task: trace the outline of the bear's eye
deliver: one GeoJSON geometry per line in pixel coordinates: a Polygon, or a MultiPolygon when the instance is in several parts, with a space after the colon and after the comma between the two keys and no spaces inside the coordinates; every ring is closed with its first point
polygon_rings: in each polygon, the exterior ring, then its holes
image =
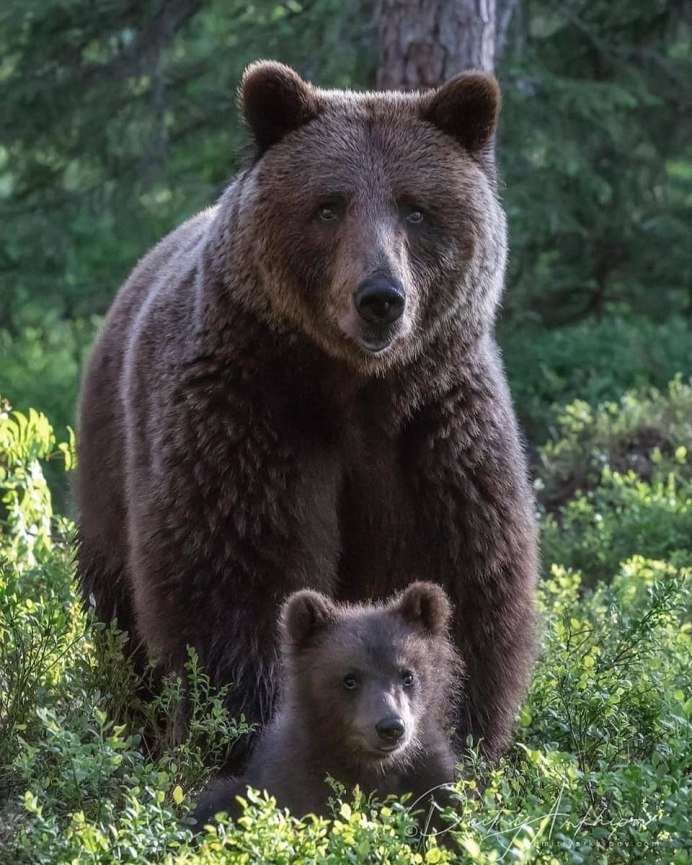
{"type": "Polygon", "coordinates": [[[345,688],[349,690],[353,690],[357,688],[357,679],[355,675],[350,674],[345,676],[343,680],[343,684],[345,688]]]}
{"type": "Polygon", "coordinates": [[[414,676],[412,672],[408,671],[404,671],[401,676],[402,682],[404,688],[409,688],[413,686],[414,682],[414,676]]]}
{"type": "Polygon", "coordinates": [[[338,206],[333,203],[325,203],[319,207],[318,212],[319,219],[324,222],[331,223],[336,222],[340,217],[338,206]]]}
{"type": "Polygon", "coordinates": [[[415,225],[419,225],[423,222],[425,218],[424,214],[421,210],[416,208],[412,208],[406,216],[406,221],[411,224],[415,225]]]}

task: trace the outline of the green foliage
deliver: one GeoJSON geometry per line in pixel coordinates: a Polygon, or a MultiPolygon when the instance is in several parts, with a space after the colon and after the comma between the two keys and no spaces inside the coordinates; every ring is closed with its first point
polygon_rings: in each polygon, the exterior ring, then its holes
{"type": "Polygon", "coordinates": [[[577,399],[593,405],[618,399],[623,391],[651,386],[662,388],[677,374],[692,376],[692,330],[689,322],[681,317],[674,317],[661,324],[642,318],[609,317],[600,321],[590,320],[550,330],[528,323],[502,322],[500,340],[519,417],[530,440],[535,443],[543,441],[554,427],[557,414],[565,404],[577,399]]]}
{"type": "Polygon", "coordinates": [[[540,450],[541,467],[538,485],[542,500],[551,512],[543,520],[542,543],[546,563],[556,562],[583,571],[589,584],[609,578],[621,563],[645,549],[649,557],[692,567],[692,454],[692,387],[678,378],[672,381],[665,392],[626,393],[618,403],[604,403],[595,410],[581,400],[566,406],[560,416],[557,437],[540,450]]]}
{"type": "Polygon", "coordinates": [[[618,401],[603,403],[594,409],[586,401],[578,400],[564,407],[558,417],[558,425],[553,440],[540,449],[540,487],[543,500],[551,503],[569,497],[576,491],[588,491],[596,485],[604,468],[609,466],[621,472],[632,470],[645,479],[663,479],[673,469],[683,482],[692,479],[687,450],[692,438],[692,379],[689,384],[676,376],[663,391],[652,389],[624,394],[618,401]]]}
{"type": "Polygon", "coordinates": [[[690,575],[640,558],[624,565],[611,583],[583,595],[578,574],[556,566],[541,589],[544,622],[543,655],[518,734],[519,743],[502,767],[491,775],[491,780],[475,810],[488,835],[477,839],[482,853],[475,861],[491,863],[510,850],[509,839],[523,851],[523,861],[571,863],[594,862],[623,863],[688,862],[687,840],[690,830],[688,770],[692,709],[688,660],[691,632],[683,611],[690,575]],[[496,832],[505,842],[497,843],[496,832]]]}
{"type": "Polygon", "coordinates": [[[13,554],[23,567],[31,567],[49,554],[51,546],[51,524],[52,512],[51,495],[40,464],[41,460],[61,456],[68,470],[75,461],[74,437],[70,429],[68,442],[63,442],[56,448],[53,430],[46,417],[30,408],[28,415],[10,412],[9,403],[0,404],[0,526],[9,533],[13,554]]]}
{"type": "MultiPolygon", "coordinates": [[[[10,506],[0,537],[0,855],[0,861],[22,865],[60,862],[201,863],[247,862],[490,863],[689,863],[692,705],[689,661],[692,631],[687,615],[690,583],[689,503],[678,496],[691,477],[686,450],[692,443],[690,387],[676,379],[665,392],[625,396],[616,407],[575,404],[564,410],[559,437],[542,450],[545,489],[556,489],[582,463],[589,500],[606,522],[619,520],[626,543],[615,533],[588,533],[567,524],[572,509],[584,508],[585,497],[569,499],[561,514],[562,534],[545,545],[549,573],[539,591],[543,620],[542,654],[531,694],[521,714],[516,745],[500,765],[491,769],[471,754],[458,787],[460,805],[445,810],[446,828],[422,838],[407,800],[375,803],[357,791],[335,791],[332,817],[295,820],[263,795],[249,791],[244,816],[235,824],[226,820],[194,840],[185,817],[213,765],[221,765],[230,746],[247,728],[230,720],[193,654],[184,681],[171,676],[154,702],[139,699],[141,682],[122,657],[123,635],[90,619],[74,594],[70,522],[52,515],[41,464],[56,451],[71,465],[73,445],[58,446],[45,416],[3,413],[0,428],[1,491],[10,506]],[[633,435],[645,428],[665,431],[670,443],[647,462],[652,477],[647,481],[616,473],[609,465],[626,454],[633,435]],[[656,498],[660,478],[668,478],[666,511],[658,526],[649,510],[639,531],[629,528],[635,505],[609,499],[617,494],[656,498]],[[189,721],[184,735],[179,721],[183,712],[189,721]],[[607,578],[594,586],[594,574],[607,578]]],[[[546,537],[558,529],[551,516],[545,524],[546,537]]]]}
{"type": "MultiPolygon", "coordinates": [[[[235,740],[248,729],[241,718],[235,723],[222,707],[222,693],[214,692],[194,656],[189,657],[185,683],[174,676],[165,681],[159,697],[147,703],[139,699],[140,683],[130,665],[123,663],[123,635],[90,620],[84,612],[73,583],[73,527],[68,520],[54,516],[41,464],[58,453],[69,470],[74,463],[74,441],[57,443],[46,417],[32,410],[26,415],[4,411],[0,416],[0,495],[6,508],[0,535],[0,790],[12,790],[13,798],[4,806],[13,833],[22,829],[27,817],[17,810],[17,791],[32,786],[25,804],[38,820],[45,809],[52,817],[40,830],[45,841],[47,862],[54,832],[60,834],[67,815],[82,814],[84,820],[102,820],[98,825],[108,826],[106,815],[133,811],[144,821],[154,819],[149,812],[171,815],[163,799],[170,799],[179,783],[198,785],[208,763],[222,763],[235,740]],[[188,723],[183,736],[180,719],[184,713],[188,723]]],[[[32,861],[33,830],[24,852],[19,847],[12,861],[32,861]]],[[[88,838],[90,830],[84,829],[79,838],[88,838]]]]}
{"type": "Polygon", "coordinates": [[[652,556],[681,565],[692,565],[690,542],[692,535],[692,484],[679,482],[672,472],[665,480],[652,483],[641,481],[633,472],[623,475],[606,468],[598,489],[589,495],[577,495],[556,515],[548,515],[543,523],[542,540],[543,554],[548,562],[556,561],[581,570],[588,575],[589,584],[609,578],[617,564],[645,547],[652,556]]]}
{"type": "Polygon", "coordinates": [[[689,289],[692,271],[688,229],[692,215],[692,156],[688,121],[692,96],[692,42],[689,17],[679,2],[627,0],[539,0],[521,6],[527,13],[515,22],[515,31],[501,69],[505,90],[502,148],[513,248],[507,314],[516,321],[537,322],[550,327],[601,316],[609,310],[632,311],[660,322],[672,314],[692,312],[689,289]]]}
{"type": "Polygon", "coordinates": [[[8,398],[16,409],[25,412],[32,406],[39,405],[50,417],[56,429],[61,431],[74,424],[76,403],[81,371],[100,319],[65,320],[52,313],[43,315],[40,324],[22,326],[13,331],[0,330],[0,355],[3,359],[0,368],[0,394],[8,398]]]}

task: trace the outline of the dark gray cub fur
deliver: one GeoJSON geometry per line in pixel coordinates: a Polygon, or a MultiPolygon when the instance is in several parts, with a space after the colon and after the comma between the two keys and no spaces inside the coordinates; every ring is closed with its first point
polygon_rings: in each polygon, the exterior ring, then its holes
{"type": "Polygon", "coordinates": [[[293,594],[284,605],[281,621],[283,670],[277,713],[261,736],[243,778],[223,778],[213,783],[201,797],[193,818],[200,827],[221,810],[236,816],[241,811],[235,796],[244,795],[248,786],[266,791],[298,817],[311,813],[326,815],[331,789],[324,778],[327,774],[350,789],[357,784],[365,793],[410,795],[413,808],[425,810],[431,796],[444,803],[451,797],[447,786],[454,780],[455,757],[450,742],[453,694],[459,685],[460,665],[447,633],[452,609],[442,588],[419,581],[385,605],[337,605],[317,592],[306,590],[293,594]]]}

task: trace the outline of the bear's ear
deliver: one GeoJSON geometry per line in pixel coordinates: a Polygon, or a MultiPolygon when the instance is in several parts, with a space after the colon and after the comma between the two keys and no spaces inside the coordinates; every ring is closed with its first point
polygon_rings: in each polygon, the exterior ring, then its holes
{"type": "Polygon", "coordinates": [[[421,628],[428,634],[436,636],[446,632],[452,613],[451,604],[445,592],[440,586],[426,582],[414,582],[406,589],[395,602],[395,609],[408,623],[421,628]]]}
{"type": "Polygon", "coordinates": [[[459,74],[436,90],[422,97],[422,114],[423,118],[454,138],[466,149],[473,154],[492,148],[501,100],[499,85],[492,75],[478,71],[471,71],[459,74]]]}
{"type": "Polygon", "coordinates": [[[337,610],[334,604],[325,596],[315,591],[309,590],[301,590],[291,595],[284,604],[281,619],[284,636],[295,648],[302,648],[310,644],[312,640],[333,625],[337,619],[337,610]]]}
{"type": "Polygon", "coordinates": [[[320,104],[316,90],[308,83],[302,80],[296,72],[288,66],[272,61],[258,61],[247,67],[243,75],[238,94],[239,106],[260,153],[278,142],[287,134],[319,116],[320,104]]]}

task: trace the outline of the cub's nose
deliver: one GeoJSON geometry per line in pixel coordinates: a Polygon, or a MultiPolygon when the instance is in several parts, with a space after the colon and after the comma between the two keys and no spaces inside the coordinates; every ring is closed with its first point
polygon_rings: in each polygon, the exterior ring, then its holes
{"type": "Polygon", "coordinates": [[[376,725],[376,731],[381,740],[388,744],[393,744],[399,741],[405,733],[405,726],[403,720],[398,716],[393,715],[385,718],[379,721],[376,725]]]}
{"type": "Polygon", "coordinates": [[[399,281],[391,278],[376,276],[363,281],[356,292],[354,298],[356,308],[360,316],[368,323],[381,326],[391,324],[402,315],[405,305],[405,294],[403,286],[399,281]]]}

